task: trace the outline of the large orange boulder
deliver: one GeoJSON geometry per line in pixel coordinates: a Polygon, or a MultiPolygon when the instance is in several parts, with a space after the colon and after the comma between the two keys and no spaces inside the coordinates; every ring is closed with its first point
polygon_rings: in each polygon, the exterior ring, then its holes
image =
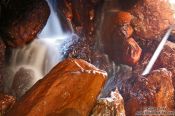
{"type": "Polygon", "coordinates": [[[12,109],[7,115],[12,116],[16,115],[17,116],[29,116],[34,115],[32,116],[44,115],[71,116],[78,115],[87,116],[90,112],[95,104],[97,96],[98,96],[102,88],[107,76],[106,72],[100,70],[95,67],[87,62],[80,59],[68,59],[60,63],[52,69],[48,75],[46,75],[43,79],[38,82],[16,103],[12,109]]]}

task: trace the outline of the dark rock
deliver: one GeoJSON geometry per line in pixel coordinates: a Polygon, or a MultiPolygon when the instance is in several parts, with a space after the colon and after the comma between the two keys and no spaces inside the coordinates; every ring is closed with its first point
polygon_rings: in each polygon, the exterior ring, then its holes
{"type": "Polygon", "coordinates": [[[9,110],[15,102],[15,98],[12,96],[7,95],[0,93],[0,115],[4,115],[5,113],[5,112],[9,111],[9,110]]]}
{"type": "Polygon", "coordinates": [[[27,43],[28,43],[33,40],[42,29],[46,23],[49,16],[49,8],[46,1],[44,0],[32,0],[26,1],[22,0],[18,1],[19,0],[13,0],[15,1],[10,1],[12,2],[8,7],[8,12],[7,16],[4,16],[4,18],[10,19],[6,21],[5,20],[1,27],[2,35],[4,40],[7,44],[8,45],[14,47],[22,46],[27,43]]]}
{"type": "Polygon", "coordinates": [[[18,99],[23,95],[25,94],[27,90],[28,90],[33,86],[34,82],[35,78],[34,80],[35,76],[34,71],[30,70],[32,69],[27,69],[22,67],[22,68],[19,69],[14,76],[14,77],[11,89],[12,95],[17,97],[18,99]]]}
{"type": "Polygon", "coordinates": [[[6,47],[4,43],[1,39],[0,37],[0,92],[4,91],[3,90],[3,76],[4,72],[3,74],[4,67],[5,57],[5,51],[6,47]]]}
{"type": "Polygon", "coordinates": [[[90,112],[95,104],[97,96],[98,96],[101,90],[106,79],[107,74],[105,72],[98,69],[92,65],[82,60],[74,59],[67,59],[56,66],[41,80],[34,85],[14,106],[7,115],[17,115],[15,116],[24,115],[72,115],[83,115],[87,116],[90,112]]]}
{"type": "Polygon", "coordinates": [[[119,4],[120,4],[120,8],[124,10],[128,10],[133,8],[132,7],[140,0],[118,0],[119,4]]]}

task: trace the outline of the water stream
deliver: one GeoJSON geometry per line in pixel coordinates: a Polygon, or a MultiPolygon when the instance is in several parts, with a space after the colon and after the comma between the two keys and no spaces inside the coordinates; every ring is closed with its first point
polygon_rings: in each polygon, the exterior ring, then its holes
{"type": "Polygon", "coordinates": [[[12,55],[10,61],[6,66],[5,82],[5,92],[10,93],[11,93],[16,96],[19,97],[22,95],[40,79],[44,77],[54,66],[64,58],[64,53],[71,43],[72,39],[71,41],[72,36],[75,36],[71,33],[65,33],[62,28],[58,17],[56,4],[56,0],[47,0],[48,4],[50,8],[50,15],[46,24],[43,30],[39,33],[37,38],[31,43],[27,45],[22,48],[13,49],[12,51],[12,55]],[[26,80],[27,81],[27,85],[22,85],[23,82],[24,84],[26,80]],[[12,89],[14,91],[9,91],[12,89]],[[17,82],[19,83],[14,83],[17,82]]]}

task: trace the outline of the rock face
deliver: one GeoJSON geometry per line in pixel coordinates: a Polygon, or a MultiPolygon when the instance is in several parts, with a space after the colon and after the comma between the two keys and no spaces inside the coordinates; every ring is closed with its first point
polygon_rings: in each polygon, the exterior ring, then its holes
{"type": "Polygon", "coordinates": [[[35,75],[33,71],[29,69],[26,69],[22,67],[22,68],[19,69],[16,73],[14,77],[11,89],[12,93],[12,95],[18,97],[16,98],[20,98],[23,94],[24,95],[27,90],[32,87],[35,75]]]}
{"type": "Polygon", "coordinates": [[[15,102],[15,98],[12,96],[7,95],[0,93],[0,115],[2,115],[11,108],[11,107],[15,102]]]}
{"type": "Polygon", "coordinates": [[[87,0],[89,1],[81,0],[58,0],[58,8],[66,17],[69,23],[70,21],[75,32],[79,37],[78,40],[73,43],[74,44],[70,46],[68,51],[67,52],[66,56],[70,58],[79,58],[87,61],[91,63],[91,59],[93,56],[94,48],[96,39],[95,39],[97,20],[97,13],[100,9],[98,8],[102,7],[102,4],[103,0],[87,0]]]}
{"type": "Polygon", "coordinates": [[[49,8],[46,1],[44,0],[32,0],[26,1],[22,0],[16,1],[18,0],[13,1],[11,0],[12,3],[9,3],[9,7],[11,7],[7,9],[8,15],[4,16],[4,19],[6,18],[10,20],[4,21],[3,20],[3,23],[1,27],[1,31],[3,32],[3,38],[4,40],[8,45],[13,47],[22,46],[27,43],[33,40],[36,36],[42,29],[46,23],[47,20],[49,16],[49,8]]]}
{"type": "Polygon", "coordinates": [[[128,79],[123,85],[123,89],[122,87],[121,93],[123,97],[125,102],[125,106],[126,114],[128,116],[135,116],[135,114],[139,112],[144,110],[146,108],[153,107],[162,108],[162,107],[166,109],[166,111],[173,111],[174,107],[174,89],[172,83],[171,72],[170,72],[165,69],[160,69],[152,72],[146,77],[139,77],[135,78],[135,77],[128,79]]]}
{"type": "Polygon", "coordinates": [[[131,14],[129,12],[119,11],[117,12],[115,12],[115,16],[113,12],[113,14],[109,15],[109,13],[107,12],[104,18],[101,31],[102,34],[101,39],[102,37],[102,42],[104,47],[104,51],[109,55],[112,60],[119,64],[121,63],[129,65],[135,65],[138,61],[140,58],[142,50],[135,40],[132,38],[133,30],[132,26],[130,24],[133,18],[131,14]],[[106,31],[107,30],[109,31],[106,31]]]}
{"type": "Polygon", "coordinates": [[[0,37],[0,92],[2,92],[3,88],[3,71],[5,56],[5,49],[6,47],[4,43],[1,39],[0,37]]]}
{"type": "Polygon", "coordinates": [[[173,12],[168,1],[169,0],[134,0],[138,2],[131,8],[130,9],[131,14],[134,16],[133,20],[131,21],[133,29],[134,29],[134,38],[137,38],[147,40],[160,39],[160,38],[164,33],[169,26],[175,23],[175,21],[173,17],[173,12]]]}
{"type": "Polygon", "coordinates": [[[55,68],[51,70],[49,74],[44,77],[43,79],[38,82],[24,95],[20,101],[16,103],[12,109],[7,115],[17,115],[15,116],[24,115],[62,115],[72,116],[75,115],[81,115],[85,116],[89,115],[90,112],[95,104],[96,100],[97,97],[106,79],[107,74],[104,72],[98,69],[92,65],[82,60],[72,59],[68,59],[58,64],[55,68]]]}
{"type": "Polygon", "coordinates": [[[116,91],[111,93],[111,97],[109,98],[100,98],[97,102],[97,103],[92,112],[91,116],[125,116],[124,102],[122,97],[119,93],[117,88],[116,91]]]}
{"type": "Polygon", "coordinates": [[[173,78],[173,84],[175,88],[175,43],[168,41],[165,45],[163,50],[160,55],[155,65],[155,68],[166,68],[171,71],[173,75],[172,74],[173,78]]]}
{"type": "Polygon", "coordinates": [[[142,52],[142,50],[135,40],[132,38],[127,39],[124,43],[123,48],[122,52],[123,51],[122,59],[124,63],[131,65],[132,65],[136,64],[139,60],[142,52]]]}

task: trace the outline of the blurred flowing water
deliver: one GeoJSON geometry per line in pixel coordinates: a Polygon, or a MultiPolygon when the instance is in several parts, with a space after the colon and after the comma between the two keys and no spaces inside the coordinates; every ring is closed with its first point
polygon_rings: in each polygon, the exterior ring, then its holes
{"type": "MultiPolygon", "coordinates": [[[[9,62],[6,66],[5,83],[5,92],[10,93],[14,93],[16,92],[11,92],[11,89],[15,86],[17,86],[16,89],[25,89],[24,91],[28,90],[35,83],[40,79],[44,77],[54,66],[64,58],[64,54],[72,42],[72,38],[77,35],[75,35],[70,32],[65,33],[62,28],[58,17],[57,10],[58,10],[56,6],[57,4],[57,0],[47,0],[48,4],[50,8],[50,15],[46,24],[43,30],[39,33],[37,38],[28,45],[27,45],[22,48],[13,49],[11,58],[9,62]],[[24,84],[23,88],[19,83],[17,85],[14,83],[16,78],[19,82],[24,83],[26,83],[22,81],[29,81],[28,83],[30,83],[26,88],[24,84]],[[30,72],[32,72],[32,76],[34,76],[33,78],[27,79],[28,78],[29,78],[31,74],[30,72]],[[31,70],[28,73],[27,70],[31,70]],[[20,80],[21,78],[23,78],[21,82],[20,80]]],[[[24,93],[26,92],[23,92],[20,96],[24,93]]]]}

